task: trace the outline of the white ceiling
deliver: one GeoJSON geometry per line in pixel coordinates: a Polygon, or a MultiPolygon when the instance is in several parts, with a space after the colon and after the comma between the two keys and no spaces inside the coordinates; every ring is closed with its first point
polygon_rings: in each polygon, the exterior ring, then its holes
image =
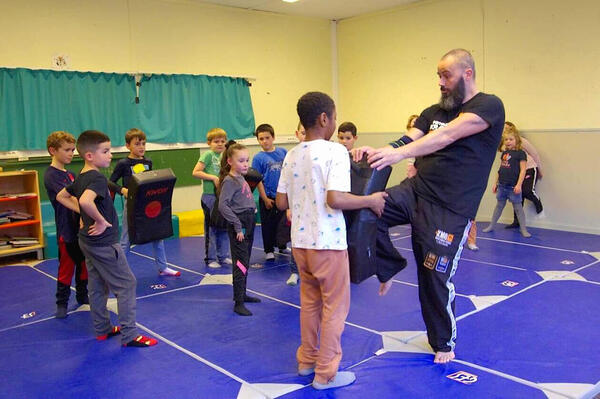
{"type": "Polygon", "coordinates": [[[420,0],[299,0],[294,3],[287,3],[280,0],[195,0],[201,3],[208,3],[245,9],[250,10],[256,10],[274,12],[278,13],[322,18],[330,20],[338,20],[367,13],[379,11],[392,8],[401,5],[415,2],[420,0]]]}

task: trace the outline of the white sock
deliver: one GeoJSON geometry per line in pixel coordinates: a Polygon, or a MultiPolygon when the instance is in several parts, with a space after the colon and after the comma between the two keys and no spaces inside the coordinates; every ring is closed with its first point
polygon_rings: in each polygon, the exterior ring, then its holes
{"type": "Polygon", "coordinates": [[[320,390],[340,387],[352,384],[356,380],[355,373],[348,371],[339,371],[332,380],[325,384],[319,383],[313,380],[312,384],[314,388],[320,390]]]}

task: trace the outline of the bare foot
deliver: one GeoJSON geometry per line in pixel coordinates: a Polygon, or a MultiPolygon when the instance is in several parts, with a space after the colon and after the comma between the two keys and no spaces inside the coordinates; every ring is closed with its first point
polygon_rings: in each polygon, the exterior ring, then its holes
{"type": "Polygon", "coordinates": [[[447,363],[451,361],[451,360],[455,358],[455,355],[453,351],[449,351],[451,352],[436,352],[435,354],[434,363],[447,363]]]}
{"type": "Polygon", "coordinates": [[[392,279],[391,279],[384,283],[380,283],[379,292],[379,296],[383,296],[387,294],[387,293],[391,287],[392,283],[392,279]]]}

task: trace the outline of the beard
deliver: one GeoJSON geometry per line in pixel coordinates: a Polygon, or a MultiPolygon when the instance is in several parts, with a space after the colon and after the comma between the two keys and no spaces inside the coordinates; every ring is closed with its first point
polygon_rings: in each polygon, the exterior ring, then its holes
{"type": "Polygon", "coordinates": [[[464,78],[461,78],[457,83],[455,88],[451,90],[447,93],[442,93],[438,104],[442,109],[446,111],[450,111],[458,108],[462,104],[465,97],[465,85],[464,78]]]}

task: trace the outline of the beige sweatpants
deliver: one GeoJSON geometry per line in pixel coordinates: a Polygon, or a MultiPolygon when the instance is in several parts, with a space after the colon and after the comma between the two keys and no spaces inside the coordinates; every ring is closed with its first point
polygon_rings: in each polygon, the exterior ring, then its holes
{"type": "Polygon", "coordinates": [[[320,383],[327,383],[336,375],[342,355],[341,342],[341,335],[344,329],[344,324],[349,311],[350,301],[350,288],[348,254],[346,250],[317,250],[293,248],[292,252],[298,267],[301,283],[300,294],[301,308],[300,312],[301,344],[297,351],[297,359],[300,369],[315,367],[315,380],[320,383]]]}

